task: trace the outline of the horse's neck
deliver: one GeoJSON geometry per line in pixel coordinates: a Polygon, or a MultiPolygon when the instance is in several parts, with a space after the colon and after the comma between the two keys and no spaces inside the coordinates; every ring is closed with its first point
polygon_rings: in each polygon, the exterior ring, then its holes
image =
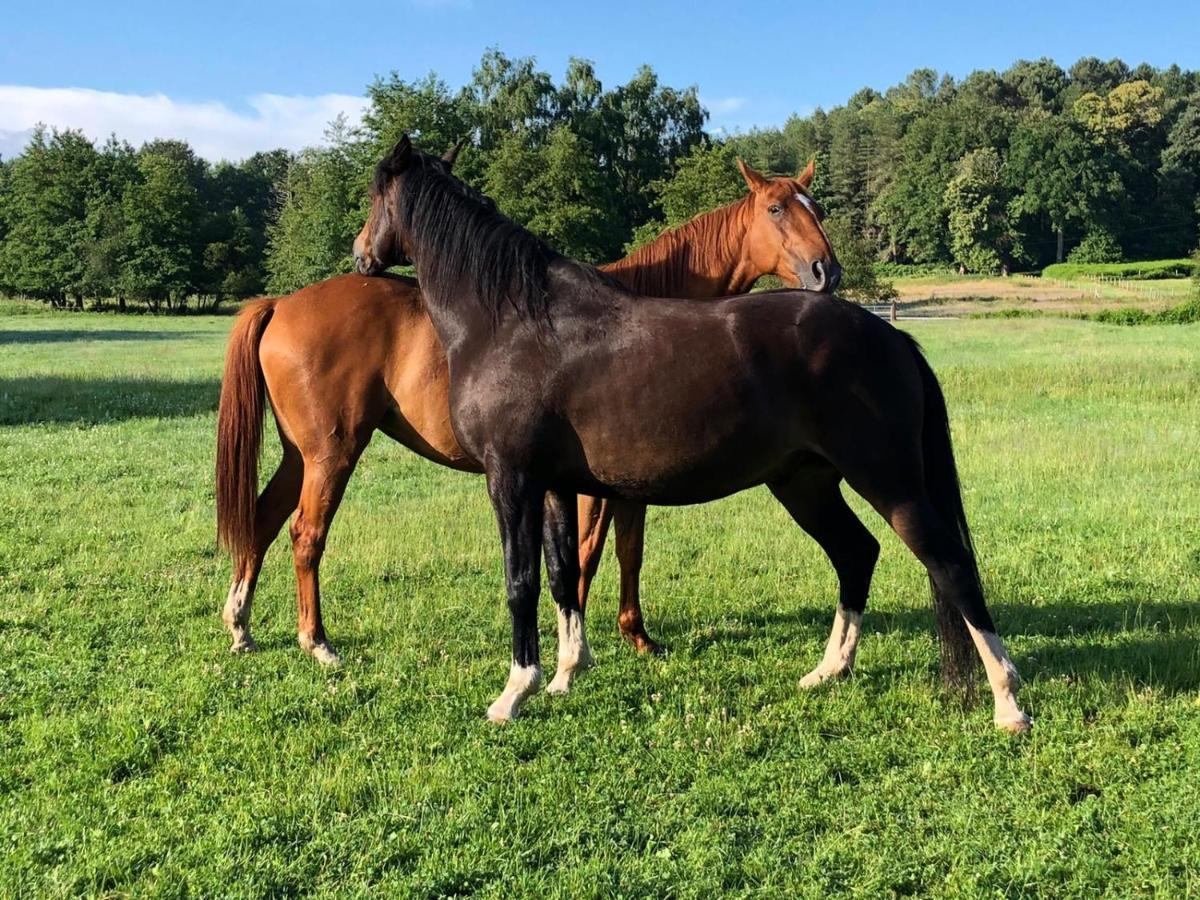
{"type": "MultiPolygon", "coordinates": [[[[452,361],[475,335],[489,334],[494,330],[495,324],[489,312],[468,293],[452,289],[439,292],[432,289],[426,284],[422,290],[426,311],[448,359],[452,361]]],[[[420,270],[418,266],[417,276],[420,283],[420,270]]]]}
{"type": "Polygon", "coordinates": [[[748,291],[762,273],[754,268],[746,252],[745,240],[748,229],[746,199],[737,202],[702,215],[666,233],[624,258],[602,267],[605,272],[623,283],[634,292],[656,296],[670,296],[700,299],[726,296],[748,291]]]}

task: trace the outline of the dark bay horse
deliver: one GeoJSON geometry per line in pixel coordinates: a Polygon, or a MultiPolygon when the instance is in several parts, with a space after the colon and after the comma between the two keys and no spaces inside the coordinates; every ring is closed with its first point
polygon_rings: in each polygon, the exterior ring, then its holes
{"type": "Polygon", "coordinates": [[[559,658],[549,692],[564,692],[590,659],[578,597],[576,494],[663,504],[703,503],[764,483],[829,556],[841,580],[838,610],[824,659],[803,683],[812,685],[846,673],[853,663],[878,544],[848,507],[838,487],[843,478],[879,512],[928,570],[943,648],[943,675],[964,684],[973,673],[971,646],[982,657],[994,698],[994,722],[1006,730],[1025,731],[1031,720],[1016,704],[1017,675],[986,607],[956,474],[945,403],[936,378],[912,339],[858,306],[805,290],[766,292],[701,303],[638,296],[594,268],[567,259],[514,223],[404,138],[378,166],[371,187],[371,213],[353,248],[360,271],[367,275],[411,258],[416,265],[427,307],[449,359],[451,421],[460,447],[483,464],[501,534],[513,639],[509,682],[487,712],[492,721],[507,721],[541,684],[536,612],[542,550],[558,612],[559,658]]]}
{"type": "MultiPolygon", "coordinates": [[[[291,529],[297,585],[299,644],[323,664],[339,660],[325,633],[320,608],[319,567],[328,531],[357,461],[375,431],[381,431],[428,459],[462,471],[483,472],[483,467],[458,444],[450,424],[449,379],[445,357],[416,282],[407,278],[348,275],[322,281],[287,296],[249,303],[231,335],[219,414],[216,486],[219,534],[234,556],[234,575],[223,614],[237,652],[256,648],[250,633],[251,605],[264,554],[291,513],[297,513],[291,529]],[[265,490],[259,496],[257,463],[267,396],[279,427],[284,456],[265,490]]],[[[743,199],[690,221],[606,268],[611,275],[640,293],[708,298],[746,291],[761,276],[771,274],[818,289],[833,290],[840,271],[820,223],[820,208],[787,202],[808,192],[814,172],[811,164],[796,178],[766,178],[738,162],[750,191],[743,199]]],[[[657,648],[644,629],[638,593],[646,507],[634,501],[579,496],[580,608],[600,559],[606,532],[615,516],[621,575],[620,631],[642,651],[657,648]]],[[[442,160],[451,166],[453,151],[442,160]]]]}

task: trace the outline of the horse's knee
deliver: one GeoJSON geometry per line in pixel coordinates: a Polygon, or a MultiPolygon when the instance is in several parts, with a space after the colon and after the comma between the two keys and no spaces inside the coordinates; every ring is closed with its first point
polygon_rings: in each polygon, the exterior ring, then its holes
{"type": "Polygon", "coordinates": [[[507,585],[507,599],[510,610],[515,615],[526,609],[531,601],[536,598],[539,588],[539,578],[536,571],[522,571],[510,575],[507,585]]]}

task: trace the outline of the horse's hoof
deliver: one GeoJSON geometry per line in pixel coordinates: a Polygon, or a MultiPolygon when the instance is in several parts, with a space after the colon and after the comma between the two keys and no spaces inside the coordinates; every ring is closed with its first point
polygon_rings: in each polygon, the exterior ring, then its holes
{"type": "Polygon", "coordinates": [[[500,698],[489,706],[486,714],[489,721],[496,724],[504,724],[517,717],[519,713],[519,708],[504,698],[500,698]]]}
{"type": "Polygon", "coordinates": [[[1022,734],[1030,732],[1033,725],[1033,721],[1030,716],[1024,713],[1020,713],[1019,717],[1010,719],[997,719],[993,721],[997,728],[1012,734],[1022,734]]]}
{"type": "Polygon", "coordinates": [[[341,657],[327,641],[323,641],[316,643],[300,638],[301,647],[321,665],[327,668],[339,668],[343,662],[341,657]]]}
{"type": "Polygon", "coordinates": [[[818,671],[813,671],[802,677],[799,682],[799,688],[807,690],[820,686],[828,678],[818,671]]]}
{"type": "Polygon", "coordinates": [[[826,683],[847,677],[850,673],[849,669],[838,671],[832,671],[818,667],[799,680],[799,688],[809,690],[820,686],[826,683]]]}
{"type": "Polygon", "coordinates": [[[667,648],[657,643],[647,635],[643,634],[638,634],[626,635],[626,638],[632,643],[639,654],[658,656],[664,656],[667,652],[667,648]]]}
{"type": "Polygon", "coordinates": [[[569,693],[571,686],[571,677],[565,673],[556,674],[545,689],[547,694],[559,696],[569,693]]]}
{"type": "Polygon", "coordinates": [[[259,647],[253,639],[248,635],[241,638],[235,638],[230,648],[231,652],[237,654],[259,652],[259,647]]]}

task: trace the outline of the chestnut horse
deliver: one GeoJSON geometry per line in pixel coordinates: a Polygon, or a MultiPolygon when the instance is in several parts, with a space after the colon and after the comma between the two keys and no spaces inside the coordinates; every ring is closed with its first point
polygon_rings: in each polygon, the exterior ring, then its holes
{"type": "MultiPolygon", "coordinates": [[[[378,166],[371,187],[370,215],[354,246],[358,269],[368,275],[411,258],[417,267],[427,308],[449,360],[451,416],[458,444],[483,464],[501,534],[512,628],[512,658],[507,685],[487,712],[493,722],[511,719],[541,682],[537,613],[542,550],[558,614],[559,656],[549,692],[564,693],[590,658],[578,596],[576,494],[663,504],[698,504],[765,483],[799,525],[823,546],[839,575],[841,596],[824,659],[802,685],[846,674],[853,662],[878,544],[846,504],[838,486],[843,479],[873,505],[928,570],[940,627],[944,677],[968,683],[972,643],[984,662],[994,697],[994,721],[1002,728],[1024,732],[1031,723],[1016,701],[1017,676],[987,609],[958,484],[944,399],[934,374],[913,339],[857,305],[808,291],[773,291],[702,303],[639,296],[597,270],[561,256],[544,242],[499,214],[493,204],[455,178],[442,163],[415,150],[405,136],[378,166]]],[[[788,205],[808,206],[799,194],[788,205]]]]}
{"type": "MultiPolygon", "coordinates": [[[[323,664],[339,661],[322,624],[318,571],[328,529],[359,457],[375,431],[381,431],[435,463],[480,473],[483,467],[459,446],[450,425],[447,363],[416,283],[409,278],[345,275],[311,285],[292,295],[249,303],[231,335],[219,414],[216,486],[219,534],[234,556],[235,570],[223,615],[237,652],[256,648],[250,632],[251,602],[265,552],[290,514],[297,512],[291,531],[298,592],[299,644],[323,664]],[[272,404],[284,451],[279,467],[257,500],[257,465],[266,390],[272,404]]],[[[812,163],[796,178],[766,178],[738,161],[751,193],[735,203],[698,217],[605,269],[631,288],[645,293],[710,298],[748,290],[759,277],[770,274],[826,291],[834,289],[841,273],[820,223],[822,215],[807,193],[814,173],[812,163]],[[807,205],[787,202],[800,195],[807,205]]],[[[621,574],[620,631],[641,650],[657,649],[643,626],[638,590],[646,506],[633,501],[579,497],[580,605],[584,605],[610,523],[615,517],[621,574]]],[[[453,150],[442,161],[453,164],[453,150]]]]}

